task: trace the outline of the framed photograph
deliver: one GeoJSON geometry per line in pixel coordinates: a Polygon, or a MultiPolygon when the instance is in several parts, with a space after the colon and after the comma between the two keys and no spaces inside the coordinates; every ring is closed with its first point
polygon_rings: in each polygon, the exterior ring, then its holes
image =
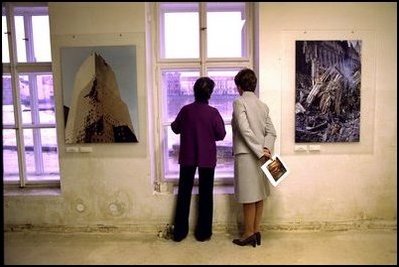
{"type": "Polygon", "coordinates": [[[361,77],[362,71],[361,60],[362,40],[345,39],[343,40],[296,40],[296,46],[295,101],[295,143],[315,142],[326,143],[349,142],[360,142],[360,137],[361,105],[361,77]]]}
{"type": "Polygon", "coordinates": [[[276,187],[279,183],[280,183],[289,175],[289,171],[286,164],[284,163],[279,155],[274,155],[274,156],[261,166],[261,168],[266,175],[272,185],[276,187]]]}
{"type": "Polygon", "coordinates": [[[61,47],[61,63],[65,126],[65,140],[66,144],[85,143],[139,143],[138,130],[139,123],[138,115],[136,45],[122,45],[120,46],[89,46],[61,47]]]}

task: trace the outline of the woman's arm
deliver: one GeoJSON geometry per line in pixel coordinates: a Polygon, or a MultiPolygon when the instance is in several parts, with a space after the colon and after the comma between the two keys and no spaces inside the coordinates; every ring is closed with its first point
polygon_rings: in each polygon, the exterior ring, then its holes
{"type": "Polygon", "coordinates": [[[238,99],[233,102],[233,110],[234,118],[236,118],[236,122],[238,130],[243,138],[245,142],[251,150],[259,159],[264,155],[263,150],[263,144],[260,144],[257,138],[254,133],[251,129],[249,125],[247,114],[247,112],[243,103],[238,99]]]}

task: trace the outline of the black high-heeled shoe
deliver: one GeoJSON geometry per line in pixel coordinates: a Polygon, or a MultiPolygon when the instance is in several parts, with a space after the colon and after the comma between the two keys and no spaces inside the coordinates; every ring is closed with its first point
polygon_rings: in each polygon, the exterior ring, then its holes
{"type": "Polygon", "coordinates": [[[250,236],[243,240],[238,239],[234,239],[232,242],[237,245],[241,246],[252,245],[254,247],[256,247],[257,240],[256,238],[256,234],[254,234],[250,236]]]}
{"type": "Polygon", "coordinates": [[[261,245],[261,236],[260,232],[257,232],[255,233],[256,237],[256,241],[257,245],[261,245]]]}

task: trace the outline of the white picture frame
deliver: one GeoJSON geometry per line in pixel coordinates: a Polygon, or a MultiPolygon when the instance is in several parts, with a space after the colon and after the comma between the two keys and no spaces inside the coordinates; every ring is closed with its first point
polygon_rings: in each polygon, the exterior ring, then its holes
{"type": "Polygon", "coordinates": [[[283,161],[279,155],[275,154],[266,163],[261,166],[262,171],[265,173],[270,183],[275,187],[279,185],[289,174],[290,173],[288,168],[284,161],[283,161]]]}
{"type": "MultiPolygon", "coordinates": [[[[129,143],[138,143],[139,126],[137,80],[137,53],[136,45],[115,45],[87,46],[66,46],[60,48],[63,97],[65,128],[65,142],[68,144],[83,143],[114,143],[118,142],[129,143]],[[86,131],[76,118],[85,121],[90,121],[94,125],[95,116],[88,114],[96,114],[97,116],[112,117],[113,120],[118,122],[118,126],[124,125],[129,131],[129,139],[120,141],[114,140],[110,137],[105,140],[97,137],[80,140],[75,136],[79,131],[83,135],[86,131]],[[101,108],[97,108],[94,113],[93,106],[87,106],[87,101],[82,101],[86,96],[82,92],[91,88],[84,88],[83,86],[90,82],[90,78],[107,74],[107,78],[102,78],[107,81],[107,89],[109,96],[102,101],[101,108]],[[104,62],[103,64],[108,67],[108,72],[102,71],[97,74],[91,72],[98,71],[96,66],[101,63],[88,64],[91,57],[93,62],[104,62]],[[97,114],[107,110],[104,106],[108,106],[108,114],[97,114]],[[113,76],[115,80],[113,84],[113,76]],[[81,106],[77,105],[81,102],[81,106]]],[[[114,136],[120,136],[111,132],[107,135],[114,136]]],[[[106,130],[99,135],[106,136],[106,130]]]]}
{"type": "Polygon", "coordinates": [[[358,142],[320,143],[321,147],[320,151],[309,151],[312,153],[316,152],[323,155],[342,154],[372,154],[375,140],[375,111],[376,107],[375,103],[376,87],[376,62],[378,55],[378,39],[373,30],[335,30],[299,29],[297,30],[285,30],[281,31],[282,42],[281,53],[281,86],[278,97],[285,100],[281,102],[281,125],[284,125],[280,132],[281,137],[280,140],[284,140],[281,144],[279,153],[286,156],[296,155],[303,152],[296,149],[296,145],[309,143],[296,143],[295,138],[296,124],[295,126],[296,85],[296,41],[315,40],[362,40],[361,63],[361,103],[360,112],[361,116],[360,121],[360,138],[358,142]],[[294,112],[283,112],[289,110],[294,112]]]}

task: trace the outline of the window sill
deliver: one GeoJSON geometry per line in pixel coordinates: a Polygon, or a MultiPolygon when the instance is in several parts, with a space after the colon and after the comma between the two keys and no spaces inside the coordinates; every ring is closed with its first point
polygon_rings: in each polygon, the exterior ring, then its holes
{"type": "Polygon", "coordinates": [[[61,192],[60,188],[8,188],[3,190],[3,196],[7,197],[10,196],[60,196],[61,192]]]}
{"type": "MultiPolygon", "coordinates": [[[[166,182],[161,184],[155,189],[153,194],[156,195],[169,195],[174,194],[172,195],[177,195],[178,191],[178,184],[177,184],[173,182],[166,182]]],[[[226,184],[216,184],[214,185],[214,189],[213,191],[214,195],[233,195],[234,193],[234,185],[226,184]]],[[[198,195],[198,185],[193,185],[192,195],[198,195]]]]}

